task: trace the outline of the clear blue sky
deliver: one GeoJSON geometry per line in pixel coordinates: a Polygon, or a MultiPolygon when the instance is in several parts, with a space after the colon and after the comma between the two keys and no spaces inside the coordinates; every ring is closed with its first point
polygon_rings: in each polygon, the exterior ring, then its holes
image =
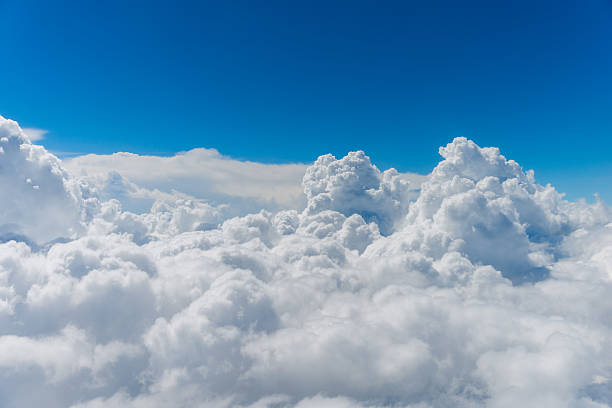
{"type": "Polygon", "coordinates": [[[44,145],[53,151],[106,153],[118,151],[167,154],[200,146],[217,148],[222,153],[239,158],[273,162],[307,162],[328,151],[340,156],[350,150],[364,149],[382,169],[391,166],[403,171],[428,172],[439,159],[436,148],[458,135],[474,139],[478,144],[499,146],[506,155],[535,170],[538,182],[551,182],[572,198],[598,191],[610,203],[612,199],[612,0],[500,1],[220,1],[56,1],[0,0],[0,113],[30,127],[49,129],[44,145]]]}

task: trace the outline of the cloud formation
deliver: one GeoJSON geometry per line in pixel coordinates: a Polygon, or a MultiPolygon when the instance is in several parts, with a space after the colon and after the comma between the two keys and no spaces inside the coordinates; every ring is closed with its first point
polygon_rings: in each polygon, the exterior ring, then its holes
{"type": "MultiPolygon", "coordinates": [[[[482,148],[462,137],[439,149],[443,159],[418,190],[394,170],[379,171],[362,151],[344,157],[322,156],[303,173],[304,209],[262,210],[234,218],[222,204],[201,201],[191,192],[161,191],[149,212],[126,212],[122,203],[156,187],[139,185],[142,168],[129,174],[129,166],[118,156],[117,173],[79,177],[41,147],[32,145],[14,122],[0,119],[3,151],[0,155],[1,226],[13,237],[0,243],[0,390],[6,408],[42,405],[50,407],[422,407],[604,407],[612,405],[612,327],[609,317],[612,295],[612,223],[610,210],[604,203],[568,202],[551,186],[537,185],[534,175],[493,148],[482,148]]],[[[160,162],[174,165],[167,182],[178,181],[179,155],[160,162]]]]}
{"type": "MultiPolygon", "coordinates": [[[[199,148],[167,157],[139,155],[131,153],[117,153],[110,155],[89,154],[66,159],[62,164],[72,175],[96,187],[100,195],[107,199],[114,198],[119,199],[125,209],[140,213],[148,211],[156,200],[173,198],[178,196],[202,200],[214,205],[229,204],[228,211],[235,215],[244,215],[264,209],[272,211],[287,209],[304,209],[307,200],[301,183],[308,166],[304,164],[264,164],[255,162],[235,160],[220,154],[214,149],[199,148]]],[[[427,176],[409,173],[387,172],[383,183],[388,188],[398,188],[389,184],[393,178],[393,183],[410,185],[411,189],[417,189],[427,176]]]]}
{"type": "Polygon", "coordinates": [[[69,177],[58,159],[46,151],[43,147],[32,144],[16,122],[0,117],[0,191],[2,191],[2,199],[0,203],[0,238],[12,234],[23,235],[38,240],[46,241],[59,236],[73,238],[82,229],[87,203],[83,198],[77,181],[69,177]]]}

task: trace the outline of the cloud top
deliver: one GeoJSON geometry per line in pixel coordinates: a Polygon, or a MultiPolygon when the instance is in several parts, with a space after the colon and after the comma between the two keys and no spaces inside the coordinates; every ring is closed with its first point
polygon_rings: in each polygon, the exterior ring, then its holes
{"type": "Polygon", "coordinates": [[[0,236],[14,234],[27,236],[40,243],[55,238],[72,238],[82,229],[81,223],[85,209],[78,183],[68,177],[59,160],[40,146],[33,145],[27,135],[21,130],[16,122],[0,117],[0,191],[2,191],[2,199],[0,203],[0,236]]]}
{"type": "Polygon", "coordinates": [[[381,173],[370,161],[363,151],[351,152],[344,157],[338,160],[332,155],[321,156],[306,171],[302,183],[307,200],[306,214],[314,214],[326,210],[331,210],[339,212],[346,216],[353,214],[360,214],[367,222],[372,221],[376,223],[384,234],[390,234],[393,230],[395,225],[406,212],[410,190],[418,187],[403,179],[394,168],[381,173]]]}
{"type": "MultiPolygon", "coordinates": [[[[198,148],[169,157],[136,155],[131,153],[117,153],[110,155],[88,155],[75,157],[66,161],[65,166],[72,174],[78,177],[88,176],[92,183],[104,183],[110,170],[135,183],[142,189],[140,197],[159,198],[161,193],[171,194],[175,191],[220,204],[231,202],[255,212],[262,207],[276,209],[300,206],[303,201],[302,191],[299,183],[307,166],[300,164],[277,165],[235,160],[221,155],[214,149],[198,148]]],[[[143,206],[134,209],[144,210],[143,206]]]]}

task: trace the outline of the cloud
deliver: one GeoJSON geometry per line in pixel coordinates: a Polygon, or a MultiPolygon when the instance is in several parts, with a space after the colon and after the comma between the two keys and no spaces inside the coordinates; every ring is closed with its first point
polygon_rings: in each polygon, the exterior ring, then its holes
{"type": "Polygon", "coordinates": [[[220,154],[215,150],[199,148],[167,157],[138,155],[130,153],[117,153],[110,155],[88,155],[75,157],[65,161],[64,166],[75,176],[87,176],[91,179],[103,180],[111,171],[144,189],[141,195],[147,191],[158,191],[164,193],[178,191],[199,199],[205,199],[213,203],[224,203],[231,202],[247,207],[252,211],[265,206],[269,208],[300,207],[304,201],[300,183],[307,166],[303,164],[291,164],[277,165],[235,160],[220,154]]]}
{"type": "Polygon", "coordinates": [[[45,129],[35,128],[22,128],[23,133],[33,142],[36,141],[40,141],[44,139],[46,135],[49,131],[45,129]]]}
{"type": "MultiPolygon", "coordinates": [[[[214,149],[198,148],[169,157],[140,155],[129,153],[117,153],[110,155],[96,155],[92,154],[71,158],[64,161],[63,166],[74,176],[86,179],[97,187],[108,198],[118,198],[126,208],[141,212],[149,209],[153,201],[180,192],[191,198],[203,199],[212,204],[231,204],[237,214],[243,215],[263,208],[276,211],[287,208],[303,209],[307,202],[301,183],[308,165],[302,164],[265,164],[254,162],[236,160],[220,154],[214,149]]],[[[397,189],[400,184],[409,184],[412,189],[417,189],[426,176],[409,173],[386,172],[382,184],[387,183],[384,188],[397,189]]]]}
{"type": "Polygon", "coordinates": [[[33,145],[17,124],[16,122],[0,117],[0,191],[2,191],[2,199],[0,203],[0,240],[12,234],[25,235],[40,243],[56,238],[66,238],[75,237],[83,228],[83,222],[85,218],[86,206],[77,182],[69,177],[58,159],[49,153],[41,146],[33,145]]]}
{"type": "Polygon", "coordinates": [[[568,202],[551,186],[538,185],[534,175],[493,148],[482,148],[466,138],[458,138],[439,150],[443,159],[422,183],[410,184],[394,170],[379,171],[362,151],[340,158],[324,155],[303,172],[304,203],[300,209],[286,192],[273,198],[281,210],[264,209],[261,193],[223,189],[221,172],[237,184],[239,171],[261,171],[246,177],[265,191],[279,179],[267,180],[271,167],[234,161],[204,149],[166,158],[127,155],[93,156],[69,163],[71,171],[41,147],[30,144],[13,121],[0,122],[6,148],[0,156],[0,181],[5,192],[0,221],[13,236],[0,244],[0,390],[4,406],[95,407],[428,407],[603,407],[612,405],[612,327],[609,316],[612,293],[612,218],[605,203],[568,202]],[[223,204],[202,201],[209,190],[231,200],[240,196],[258,210],[235,217],[223,204]],[[222,168],[210,178],[194,174],[199,165],[222,168]],[[140,212],[125,211],[125,202],[137,208],[139,198],[155,204],[140,212]],[[114,174],[101,166],[116,163],[114,174]],[[190,192],[171,188],[175,181],[190,192]],[[196,189],[200,177],[209,185],[196,189]]]}
{"type": "Polygon", "coordinates": [[[411,180],[406,177],[402,177],[394,168],[381,173],[371,162],[363,151],[349,153],[346,157],[338,160],[332,155],[322,156],[311,166],[307,170],[302,182],[308,202],[306,210],[307,214],[312,214],[327,210],[334,210],[346,215],[359,214],[368,221],[375,221],[384,234],[388,234],[393,231],[395,225],[406,213],[412,192],[420,187],[420,182],[414,183],[415,177],[411,180]]]}

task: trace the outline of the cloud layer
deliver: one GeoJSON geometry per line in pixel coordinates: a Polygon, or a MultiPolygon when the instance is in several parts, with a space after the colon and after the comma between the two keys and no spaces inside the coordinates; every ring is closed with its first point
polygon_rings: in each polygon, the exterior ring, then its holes
{"type": "Polygon", "coordinates": [[[69,163],[71,171],[41,147],[33,145],[14,122],[0,118],[0,192],[0,223],[4,237],[0,246],[0,391],[5,407],[280,407],[604,407],[612,405],[612,302],[612,226],[610,210],[604,203],[567,202],[552,186],[537,185],[534,176],[493,148],[483,148],[461,137],[439,150],[443,159],[421,186],[393,170],[379,171],[362,151],[343,157],[323,156],[303,172],[304,204],[297,206],[282,183],[276,188],[272,167],[244,162],[244,186],[229,186],[222,192],[261,206],[259,188],[269,191],[279,209],[258,211],[236,217],[220,201],[201,201],[206,192],[221,189],[222,178],[199,191],[181,191],[181,180],[194,180],[201,168],[216,170],[232,161],[208,150],[196,150],[170,158],[130,157],[124,153],[102,158],[92,156],[69,163]],[[165,192],[146,179],[164,178],[165,192]],[[127,203],[148,211],[127,212],[127,203]]]}
{"type": "Polygon", "coordinates": [[[117,153],[110,155],[99,155],[91,154],[68,159],[64,164],[65,168],[77,177],[86,178],[111,196],[118,193],[118,175],[136,184],[137,188],[125,190],[124,197],[133,199],[127,203],[136,211],[143,211],[156,199],[178,192],[219,204],[231,203],[251,211],[257,211],[264,207],[277,210],[282,208],[303,206],[304,200],[300,183],[307,166],[302,164],[273,165],[233,160],[220,154],[214,149],[198,148],[169,157],[136,155],[131,153],[117,153]],[[141,199],[140,203],[134,199],[141,199]]]}

